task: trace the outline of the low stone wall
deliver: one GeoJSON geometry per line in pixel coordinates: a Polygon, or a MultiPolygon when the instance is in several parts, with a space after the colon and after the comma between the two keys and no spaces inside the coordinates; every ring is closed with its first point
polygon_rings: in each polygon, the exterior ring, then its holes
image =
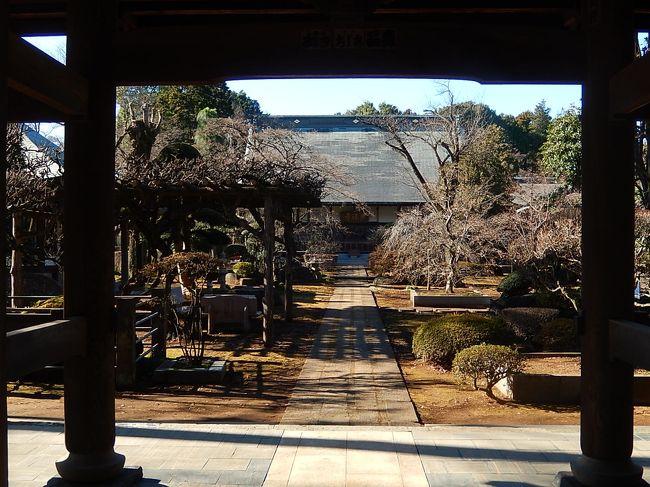
{"type": "Polygon", "coordinates": [[[475,296],[451,295],[426,295],[420,294],[415,290],[411,290],[410,294],[413,307],[440,308],[452,308],[475,309],[489,308],[492,301],[490,297],[477,295],[475,296]]]}
{"type": "MultiPolygon", "coordinates": [[[[580,405],[580,376],[567,375],[529,374],[516,374],[499,382],[496,387],[503,395],[518,402],[533,404],[580,405]]],[[[634,376],[634,404],[638,406],[650,406],[650,376],[634,376]]]]}

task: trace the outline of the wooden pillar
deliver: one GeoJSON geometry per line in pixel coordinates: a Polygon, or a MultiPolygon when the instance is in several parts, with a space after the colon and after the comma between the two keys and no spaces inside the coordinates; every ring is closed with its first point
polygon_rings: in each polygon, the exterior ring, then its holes
{"type": "Polygon", "coordinates": [[[291,322],[293,319],[293,264],[295,257],[295,250],[293,216],[291,208],[286,211],[284,225],[284,240],[286,252],[284,303],[284,318],[286,322],[291,322]]]}
{"type": "Polygon", "coordinates": [[[134,229],[131,241],[132,245],[131,266],[131,271],[134,272],[142,268],[145,264],[145,257],[146,253],[144,250],[144,244],[140,242],[140,233],[135,229],[134,229]]]}
{"type": "Polygon", "coordinates": [[[68,0],[67,65],[88,79],[88,102],[86,119],[67,122],[65,134],[66,162],[64,181],[65,282],[64,287],[66,316],[84,316],[87,320],[87,356],[71,359],[65,363],[64,409],[65,413],[65,441],[69,456],[56,464],[60,477],[73,482],[104,482],[122,473],[125,457],[114,452],[115,433],[114,310],[114,188],[115,90],[112,78],[113,55],[111,51],[112,30],[115,23],[115,1],[90,2],[84,0],[68,0]]]}
{"type": "Polygon", "coordinates": [[[274,269],[273,264],[274,260],[275,232],[274,203],[272,197],[266,196],[264,202],[264,288],[263,311],[263,327],[262,334],[263,342],[266,347],[270,347],[273,345],[274,337],[273,308],[274,302],[274,269]]]}
{"type": "Polygon", "coordinates": [[[632,2],[628,0],[586,0],[583,18],[588,54],[587,71],[583,88],[583,289],[583,316],[584,320],[582,365],[581,456],[571,463],[574,479],[586,486],[616,486],[639,485],[642,469],[630,461],[633,437],[632,367],[619,361],[609,361],[609,319],[629,319],[633,318],[633,298],[634,278],[633,251],[634,247],[633,122],[612,119],[609,107],[609,80],[615,72],[632,62],[635,42],[632,20],[632,2]]]}
{"type": "Polygon", "coordinates": [[[136,332],[135,328],[136,316],[136,305],[139,298],[125,297],[118,297],[116,301],[116,368],[116,385],[119,387],[129,387],[134,385],[136,381],[136,332]]]}
{"type": "MultiPolygon", "coordinates": [[[[7,409],[6,400],[6,363],[3,359],[0,364],[0,487],[6,487],[8,482],[7,409]]],[[[5,200],[6,190],[6,138],[7,116],[7,74],[5,70],[0,79],[0,152],[3,165],[0,169],[0,194],[5,200]]],[[[0,275],[0,295],[2,302],[0,309],[0,356],[5,357],[7,324],[6,323],[6,277],[2,266],[3,271],[0,275]]],[[[7,66],[7,35],[2,35],[0,41],[0,66],[7,66]]],[[[4,33],[7,29],[7,2],[0,2],[0,25],[4,33]]],[[[0,257],[4,263],[7,253],[6,238],[0,238],[0,257]]],[[[0,222],[6,222],[6,205],[0,205],[0,222]]]]}

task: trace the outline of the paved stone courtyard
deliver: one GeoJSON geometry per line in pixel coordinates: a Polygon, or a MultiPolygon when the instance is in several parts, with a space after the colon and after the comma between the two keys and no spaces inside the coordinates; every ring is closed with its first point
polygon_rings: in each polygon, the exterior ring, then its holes
{"type": "MultiPolygon", "coordinates": [[[[280,425],[232,425],[197,423],[124,423],[117,426],[116,451],[127,456],[127,466],[142,466],[145,478],[137,486],[199,487],[221,485],[309,487],[364,486],[380,487],[459,486],[529,487],[550,485],[557,472],[569,469],[569,460],[579,454],[579,431],[577,426],[544,426],[514,427],[419,425],[373,299],[359,268],[341,269],[338,282],[314,345],[280,425]]],[[[62,423],[27,421],[9,421],[9,485],[13,487],[41,487],[56,475],[55,461],[66,456],[62,423]]],[[[650,427],[636,428],[634,460],[646,467],[650,467],[650,427]]]]}
{"type": "MultiPolygon", "coordinates": [[[[429,486],[550,486],[557,471],[568,469],[568,461],[578,453],[578,428],[574,426],[516,427],[428,426],[412,427],[371,427],[235,425],[159,424],[132,423],[118,425],[116,450],[126,455],[129,465],[142,465],[145,478],[138,486],[199,487],[221,485],[270,486],[402,486],[406,487],[429,486]]],[[[62,423],[10,422],[9,432],[10,487],[43,487],[56,473],[53,461],[66,456],[62,423]]],[[[650,427],[639,427],[636,432],[634,459],[646,467],[650,466],[650,427]]]]}

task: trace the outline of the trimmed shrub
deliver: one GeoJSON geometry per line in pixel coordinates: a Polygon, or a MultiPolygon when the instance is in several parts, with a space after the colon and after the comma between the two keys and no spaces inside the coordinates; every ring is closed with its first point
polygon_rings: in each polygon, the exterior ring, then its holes
{"type": "Polygon", "coordinates": [[[463,349],[483,342],[504,344],[510,342],[512,335],[503,320],[498,317],[491,315],[468,314],[446,315],[435,318],[420,326],[413,335],[413,352],[415,356],[424,360],[430,361],[449,369],[456,354],[463,349]]]}
{"type": "MultiPolygon", "coordinates": [[[[565,296],[558,292],[544,291],[539,291],[535,294],[537,305],[541,307],[556,308],[570,313],[575,313],[575,310],[572,304],[565,296]]],[[[581,301],[580,289],[569,289],[568,292],[572,299],[576,300],[579,308],[581,301]]]]}
{"type": "Polygon", "coordinates": [[[255,276],[257,274],[257,270],[253,264],[249,262],[239,262],[233,265],[233,272],[236,273],[239,278],[247,278],[255,276]]]}
{"type": "Polygon", "coordinates": [[[226,258],[232,258],[237,256],[245,258],[249,257],[249,253],[247,249],[244,245],[238,244],[230,244],[225,247],[224,252],[226,258]]]}
{"type": "Polygon", "coordinates": [[[564,318],[557,318],[542,325],[540,330],[535,339],[535,343],[544,351],[566,352],[569,351],[579,351],[579,343],[577,329],[577,325],[574,319],[564,318]]]}
{"type": "Polygon", "coordinates": [[[517,296],[525,294],[531,289],[531,281],[522,271],[514,271],[503,279],[496,290],[506,296],[517,296]]]}
{"type": "Polygon", "coordinates": [[[530,344],[538,333],[542,325],[547,322],[559,317],[559,310],[551,308],[523,307],[517,308],[505,308],[500,311],[500,315],[517,337],[525,343],[530,344]]]}
{"type": "Polygon", "coordinates": [[[505,346],[489,344],[480,344],[464,349],[457,354],[453,362],[452,372],[462,379],[472,383],[476,391],[479,387],[479,381],[483,382],[488,395],[492,396],[492,389],[498,381],[511,374],[521,372],[523,368],[523,358],[517,351],[505,346]]]}

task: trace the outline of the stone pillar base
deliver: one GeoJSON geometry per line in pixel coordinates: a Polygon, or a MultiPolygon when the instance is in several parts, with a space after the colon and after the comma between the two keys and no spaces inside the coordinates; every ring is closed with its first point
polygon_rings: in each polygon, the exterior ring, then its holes
{"type": "Polygon", "coordinates": [[[560,472],[555,479],[553,485],[557,487],[610,487],[614,486],[619,487],[641,487],[649,485],[642,480],[643,468],[633,462],[629,459],[621,461],[607,461],[595,459],[582,455],[571,461],[571,466],[572,472],[560,472]]]}
{"type": "Polygon", "coordinates": [[[109,481],[117,477],[123,470],[126,456],[116,453],[112,449],[108,452],[102,453],[88,454],[70,453],[66,459],[56,462],[56,467],[59,474],[63,480],[74,482],[81,482],[96,483],[109,481]]]}
{"type": "MultiPolygon", "coordinates": [[[[110,481],[101,483],[102,486],[111,487],[131,487],[135,485],[143,478],[143,472],[141,467],[124,468],[121,473],[117,477],[110,481]]],[[[45,487],[97,487],[98,483],[74,483],[61,479],[60,476],[49,480],[45,487]]]]}

